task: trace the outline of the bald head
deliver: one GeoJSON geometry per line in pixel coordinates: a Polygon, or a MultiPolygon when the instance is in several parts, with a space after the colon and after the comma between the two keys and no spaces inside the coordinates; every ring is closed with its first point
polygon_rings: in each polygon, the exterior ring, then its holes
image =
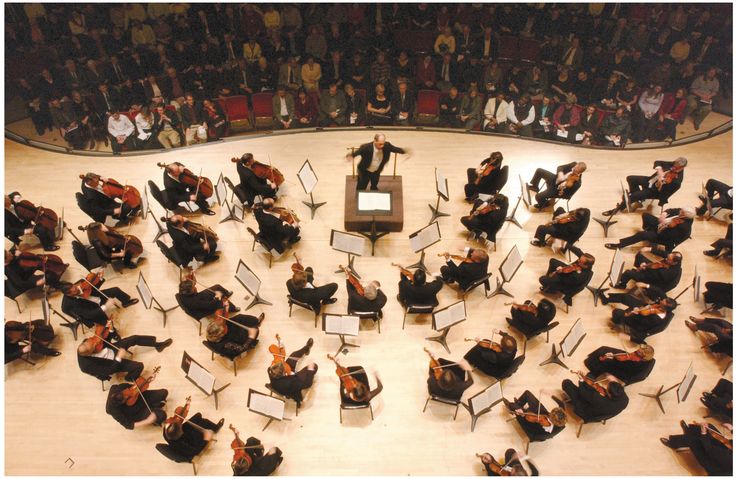
{"type": "Polygon", "coordinates": [[[373,142],[375,147],[380,150],[382,149],[385,143],[385,135],[381,133],[379,133],[374,136],[374,142],[373,142]]]}

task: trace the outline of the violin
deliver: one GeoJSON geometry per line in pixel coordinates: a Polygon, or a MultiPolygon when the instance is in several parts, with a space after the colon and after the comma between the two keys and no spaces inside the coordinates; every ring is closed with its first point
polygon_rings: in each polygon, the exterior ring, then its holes
{"type": "Polygon", "coordinates": [[[604,397],[608,397],[608,391],[596,381],[583,374],[579,371],[569,370],[574,373],[578,375],[582,381],[593,388],[599,394],[604,397]]]}
{"type": "Polygon", "coordinates": [[[602,361],[613,360],[621,362],[628,361],[634,362],[638,362],[642,361],[642,357],[635,352],[628,353],[624,352],[625,353],[618,353],[610,355],[606,354],[599,356],[599,360],[602,361]]]}
{"type": "Polygon", "coordinates": [[[104,245],[114,250],[122,251],[134,257],[140,256],[143,252],[143,248],[141,240],[135,236],[127,234],[123,235],[113,230],[109,229],[105,231],[100,228],[91,227],[96,224],[94,222],[87,226],[79,226],[78,230],[87,232],[89,241],[98,240],[104,245]]]}
{"type": "MultiPolygon", "coordinates": [[[[512,472],[507,469],[499,463],[491,455],[491,461],[487,463],[483,463],[488,465],[490,470],[495,474],[499,476],[512,476],[512,472]]],[[[482,458],[482,455],[476,453],[476,457],[482,458]]]]}
{"type": "Polygon", "coordinates": [[[470,219],[478,216],[487,214],[491,212],[499,210],[499,206],[493,203],[485,203],[484,205],[477,208],[470,213],[470,219]]]}
{"type": "Polygon", "coordinates": [[[554,276],[558,274],[569,274],[583,271],[583,267],[577,263],[577,261],[567,266],[561,267],[559,269],[552,272],[550,276],[554,276]]]}
{"type": "Polygon", "coordinates": [[[339,264],[339,267],[346,275],[349,282],[355,289],[357,293],[361,296],[365,296],[365,292],[363,287],[359,280],[351,273],[349,269],[346,268],[339,264]]]}
{"type": "MultiPolygon", "coordinates": [[[[206,177],[194,175],[190,170],[184,168],[183,172],[179,174],[178,180],[183,184],[195,188],[197,193],[201,193],[206,198],[210,198],[214,193],[214,188],[210,179],[206,177]]],[[[168,164],[160,162],[156,165],[162,168],[167,168],[168,164]]]]}
{"type": "Polygon", "coordinates": [[[441,366],[438,360],[436,360],[430,351],[425,347],[424,350],[430,357],[430,368],[432,373],[437,381],[439,381],[442,375],[441,366]]]}
{"type": "Polygon", "coordinates": [[[677,216],[670,220],[665,222],[658,225],[657,231],[660,232],[665,229],[670,228],[674,228],[680,225],[685,223],[685,219],[679,216],[677,216]]]}
{"type": "Polygon", "coordinates": [[[105,178],[92,172],[85,175],[79,174],[80,179],[85,180],[90,187],[99,191],[109,197],[121,199],[122,203],[133,209],[140,207],[141,203],[141,196],[139,191],[135,187],[128,185],[123,185],[111,178],[105,178]]]}
{"type": "Polygon", "coordinates": [[[467,256],[455,255],[448,253],[450,252],[446,252],[444,253],[440,253],[436,256],[450,258],[454,260],[459,261],[463,263],[471,263],[473,262],[471,258],[467,256]]]}
{"type": "Polygon", "coordinates": [[[287,358],[285,349],[280,340],[279,334],[276,334],[277,345],[269,345],[269,351],[273,356],[272,366],[278,363],[282,363],[284,368],[285,374],[291,374],[293,371],[290,366],[286,361],[287,358]]]}
{"type": "Polygon", "coordinates": [[[295,261],[296,262],[291,265],[291,269],[293,273],[299,272],[303,272],[306,270],[305,269],[301,263],[295,251],[293,254],[295,261]]]}
{"type": "Polygon", "coordinates": [[[562,214],[556,217],[552,220],[551,224],[567,224],[575,221],[576,219],[575,215],[570,212],[562,214]]]}
{"type": "MultiPolygon", "coordinates": [[[[254,161],[249,167],[257,177],[269,180],[278,187],[285,181],[285,177],[278,169],[268,165],[266,165],[257,161],[254,161]]],[[[232,163],[237,163],[241,162],[241,158],[231,158],[232,163]]]]}
{"type": "Polygon", "coordinates": [[[660,304],[656,303],[655,304],[634,308],[624,313],[624,317],[629,317],[635,314],[638,314],[644,316],[666,314],[666,311],[660,304]]]}
{"type": "Polygon", "coordinates": [[[638,270],[649,270],[666,269],[673,265],[666,259],[664,260],[656,262],[647,263],[643,263],[639,266],[638,270]]]}
{"type": "Polygon", "coordinates": [[[413,282],[414,277],[414,273],[398,264],[392,262],[391,265],[394,266],[398,267],[400,271],[400,273],[407,277],[409,280],[413,282]]]}
{"type": "Polygon", "coordinates": [[[278,213],[281,220],[291,225],[298,224],[300,220],[294,212],[290,209],[282,207],[273,207],[271,210],[278,213]]]}
{"type": "Polygon", "coordinates": [[[704,426],[708,434],[714,439],[719,442],[723,445],[730,450],[732,450],[732,440],[730,440],[710,426],[709,424],[701,424],[694,421],[693,425],[702,427],[704,426]]]}
{"type": "Polygon", "coordinates": [[[473,338],[464,338],[464,341],[474,341],[480,346],[487,349],[490,349],[496,352],[501,352],[502,350],[500,344],[492,341],[493,340],[485,339],[477,340],[473,338]]]}
{"type": "Polygon", "coordinates": [[[665,185],[671,184],[679,178],[679,173],[683,170],[673,166],[672,168],[660,175],[657,173],[656,184],[657,189],[661,191],[662,187],[665,185]]]}
{"type": "Polygon", "coordinates": [[[527,312],[536,315],[537,313],[537,306],[530,302],[529,303],[519,304],[514,303],[511,307],[520,311],[527,312]]]}
{"type": "Polygon", "coordinates": [[[520,414],[515,412],[514,414],[519,417],[523,417],[526,421],[538,424],[543,427],[548,427],[552,425],[552,424],[547,415],[530,412],[525,412],[520,414]]]}
{"type": "Polygon", "coordinates": [[[247,446],[239,437],[239,431],[230,423],[229,428],[235,435],[235,439],[231,443],[231,448],[233,451],[232,465],[237,464],[244,460],[247,462],[247,470],[252,466],[253,460],[249,453],[245,451],[252,449],[263,449],[262,445],[247,446]]]}
{"type": "Polygon", "coordinates": [[[90,297],[93,289],[97,289],[102,284],[103,270],[96,273],[92,272],[88,273],[86,277],[74,283],[66,295],[80,297],[86,299],[90,297]]]}
{"type": "Polygon", "coordinates": [[[496,163],[489,162],[481,166],[480,171],[478,171],[475,181],[474,180],[475,185],[479,185],[482,179],[487,176],[491,174],[497,167],[496,163]]]}
{"type": "Polygon", "coordinates": [[[59,256],[52,254],[36,254],[29,252],[22,252],[18,257],[18,263],[21,268],[29,270],[35,270],[42,271],[50,279],[58,281],[70,264],[64,263],[59,256]]]}
{"type": "Polygon", "coordinates": [[[52,210],[48,208],[36,207],[34,204],[27,200],[21,200],[13,205],[18,218],[25,221],[29,221],[47,230],[54,231],[58,225],[58,215],[52,210]]]}
{"type": "Polygon", "coordinates": [[[351,373],[347,368],[340,365],[336,358],[329,354],[327,354],[327,358],[331,360],[335,363],[336,367],[336,373],[340,379],[343,387],[348,395],[352,394],[355,388],[359,387],[361,383],[356,379],[353,376],[354,373],[351,373]]]}
{"type": "Polygon", "coordinates": [[[95,328],[94,336],[87,339],[88,343],[92,345],[94,353],[98,353],[102,351],[105,343],[110,334],[111,328],[107,325],[103,326],[98,324],[95,328]]]}
{"type": "Polygon", "coordinates": [[[576,183],[580,181],[581,177],[581,175],[579,174],[571,173],[567,178],[563,184],[565,189],[569,189],[573,187],[576,183]]]}
{"type": "Polygon", "coordinates": [[[165,424],[171,424],[176,423],[183,424],[184,419],[186,418],[189,412],[190,405],[191,401],[191,396],[188,396],[185,401],[186,401],[184,406],[180,406],[175,408],[174,414],[165,420],[165,424]]]}
{"type": "Polygon", "coordinates": [[[138,377],[135,381],[133,385],[122,391],[124,401],[127,406],[133,406],[136,402],[140,394],[146,391],[155,378],[161,367],[157,366],[148,378],[138,377]]]}

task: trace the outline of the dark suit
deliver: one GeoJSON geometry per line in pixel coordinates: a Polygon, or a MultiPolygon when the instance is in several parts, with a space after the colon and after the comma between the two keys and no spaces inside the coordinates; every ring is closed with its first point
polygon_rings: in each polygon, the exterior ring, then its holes
{"type": "MultiPolygon", "coordinates": [[[[564,240],[570,245],[579,240],[586,230],[590,220],[590,209],[584,208],[582,212],[582,216],[578,219],[565,223],[556,223],[539,225],[535,233],[535,238],[544,244],[547,234],[554,238],[564,240]]],[[[565,214],[564,208],[560,207],[554,211],[553,219],[565,214]]]]}
{"type": "MultiPolygon", "coordinates": [[[[528,420],[522,416],[517,416],[516,419],[519,424],[526,434],[530,442],[541,442],[550,439],[566,428],[565,427],[553,426],[551,431],[545,430],[542,425],[528,420]]],[[[550,414],[544,405],[540,404],[538,399],[528,389],[524,393],[509,406],[511,410],[521,409],[526,412],[543,415],[550,414]]]]}
{"type": "Polygon", "coordinates": [[[574,183],[570,188],[564,187],[561,194],[558,189],[557,176],[560,172],[564,174],[571,173],[577,162],[570,163],[558,166],[556,174],[540,168],[537,169],[530,183],[538,189],[540,181],[544,180],[546,185],[544,190],[538,192],[535,197],[537,204],[543,207],[547,206],[554,198],[559,198],[570,199],[573,195],[580,187],[582,183],[582,178],[574,183]]]}
{"type": "Polygon", "coordinates": [[[553,257],[549,262],[548,270],[546,275],[542,276],[539,280],[544,292],[549,293],[555,293],[560,292],[567,296],[574,293],[587,285],[592,277],[593,273],[591,269],[583,269],[580,271],[576,271],[569,273],[557,273],[553,276],[549,276],[559,267],[564,267],[569,265],[553,257]]]}
{"type": "MultiPolygon", "coordinates": [[[[320,311],[322,303],[333,297],[338,288],[337,283],[329,283],[324,285],[311,288],[305,287],[297,290],[292,279],[288,279],[286,285],[291,297],[301,302],[309,304],[315,312],[320,311]]],[[[311,274],[311,268],[307,268],[307,273],[311,274]]]]}
{"type": "Polygon", "coordinates": [[[81,186],[81,190],[86,202],[85,206],[93,220],[104,224],[106,217],[109,216],[127,223],[130,216],[136,215],[141,208],[131,209],[127,204],[119,203],[113,198],[106,195],[102,192],[86,185],[82,179],[81,186]],[[116,214],[114,210],[118,208],[122,208],[120,214],[116,214]]]}
{"type": "Polygon", "coordinates": [[[109,319],[101,307],[109,300],[103,296],[103,294],[108,297],[118,299],[125,307],[131,300],[130,296],[117,287],[101,289],[101,285],[96,288],[100,289],[101,293],[93,288],[90,299],[86,299],[75,296],[64,295],[62,301],[61,307],[62,311],[76,318],[79,318],[85,326],[92,327],[94,324],[105,325],[109,319]],[[92,296],[100,299],[100,303],[91,300],[92,296]]]}
{"type": "Polygon", "coordinates": [[[387,296],[379,289],[377,292],[376,298],[372,300],[368,300],[365,296],[360,295],[352,284],[346,280],[346,287],[348,294],[348,313],[355,312],[380,312],[387,302],[387,296]]]}
{"type": "Polygon", "coordinates": [[[705,291],[703,292],[703,296],[705,303],[714,304],[732,309],[733,303],[733,285],[730,283],[710,281],[705,283],[705,291]]]}
{"type": "Polygon", "coordinates": [[[305,367],[296,372],[296,366],[298,359],[307,354],[309,348],[305,347],[293,352],[289,355],[289,359],[285,361],[295,373],[275,378],[270,378],[270,385],[276,392],[295,401],[299,406],[303,398],[301,390],[310,388],[318,368],[310,370],[305,367]]]}
{"type": "Polygon", "coordinates": [[[358,164],[357,168],[359,175],[357,186],[357,190],[365,190],[370,181],[372,191],[379,189],[377,187],[381,172],[390,159],[391,153],[405,153],[404,149],[394,146],[390,142],[385,142],[382,151],[382,160],[375,172],[369,172],[368,169],[372,163],[374,146],[372,142],[361,145],[354,156],[360,156],[361,160],[358,164]]]}
{"type": "MultiPolygon", "coordinates": [[[[694,425],[687,425],[682,435],[669,435],[669,447],[674,449],[689,448],[701,466],[707,471],[708,475],[715,476],[733,476],[733,451],[708,434],[702,434],[700,426],[694,425]]],[[[732,439],[727,442],[732,446],[732,439]]],[[[711,423],[710,427],[715,428],[711,423]]]]}
{"type": "Polygon", "coordinates": [[[616,359],[599,359],[607,353],[618,354],[626,353],[626,351],[610,347],[602,346],[589,354],[584,362],[591,375],[596,377],[604,373],[610,373],[627,384],[631,384],[646,379],[651,372],[654,364],[654,359],[647,361],[642,360],[638,361],[627,360],[623,361],[616,359]]]}
{"type": "MultiPolygon", "coordinates": [[[[171,177],[167,171],[164,171],[163,176],[164,182],[164,186],[169,202],[169,210],[174,210],[180,202],[189,202],[191,196],[198,189],[195,187],[187,185],[171,177]]],[[[200,209],[204,212],[208,211],[209,207],[206,198],[201,191],[198,191],[195,202],[200,209]]]]}
{"type": "Polygon", "coordinates": [[[521,332],[527,337],[534,335],[540,330],[547,327],[555,316],[550,314],[548,318],[540,316],[538,311],[537,315],[527,311],[524,311],[512,306],[511,313],[512,318],[508,321],[509,325],[521,332]]]}
{"type": "Polygon", "coordinates": [[[21,294],[36,287],[37,285],[37,281],[44,278],[44,274],[34,274],[36,271],[21,268],[17,257],[14,257],[12,261],[5,266],[6,288],[5,292],[8,296],[8,282],[17,292],[18,290],[21,294]]]}
{"type": "Polygon", "coordinates": [[[464,359],[468,361],[473,367],[477,368],[487,375],[494,377],[503,376],[512,364],[515,358],[517,350],[515,349],[510,352],[501,351],[497,352],[492,349],[484,347],[477,343],[465,354],[464,359]]]}
{"type": "Polygon", "coordinates": [[[366,113],[366,100],[360,95],[357,93],[351,97],[349,95],[345,94],[346,105],[346,109],[345,113],[346,117],[346,124],[357,126],[364,124],[366,113]],[[351,113],[356,113],[357,117],[354,123],[351,123],[351,113]]]}
{"type": "MultiPolygon", "coordinates": [[[[684,218],[682,224],[672,227],[666,227],[658,232],[659,218],[648,213],[642,213],[642,231],[630,236],[620,239],[618,245],[621,248],[643,241],[660,244],[664,245],[667,250],[671,250],[690,237],[693,220],[684,218]]],[[[679,208],[665,210],[667,217],[672,217],[680,214],[679,208]]]]}
{"type": "MultiPolygon", "coordinates": [[[[258,340],[251,340],[248,335],[248,330],[234,324],[227,323],[227,333],[218,342],[208,341],[209,345],[219,354],[232,359],[254,347],[258,340]]],[[[258,320],[255,316],[249,315],[240,314],[228,317],[228,319],[248,328],[258,328],[259,324],[258,320]]]]}
{"type": "Polygon", "coordinates": [[[733,328],[732,324],[725,320],[720,318],[706,318],[702,323],[696,323],[696,327],[698,331],[703,331],[712,334],[716,337],[716,341],[709,344],[708,349],[714,353],[720,353],[732,357],[733,347],[733,328]]]}
{"type": "Polygon", "coordinates": [[[251,169],[245,166],[242,162],[238,162],[236,167],[240,180],[240,186],[245,192],[245,198],[239,198],[243,204],[253,205],[255,196],[260,196],[263,198],[276,198],[276,190],[269,185],[267,179],[258,177],[251,169]]]}
{"type": "Polygon", "coordinates": [[[394,95],[391,102],[391,110],[394,117],[394,124],[407,126],[413,123],[413,118],[416,105],[413,95],[408,90],[403,96],[403,100],[401,93],[397,92],[394,95]],[[404,112],[408,114],[406,119],[399,119],[399,112],[404,112]]]}
{"type": "MultiPolygon", "coordinates": [[[[465,380],[466,372],[458,366],[453,366],[452,370],[455,375],[457,380],[450,390],[441,388],[438,381],[435,376],[435,370],[430,368],[427,381],[428,391],[430,395],[459,401],[462,397],[464,391],[470,387],[475,382],[470,374],[465,380]]],[[[441,366],[446,366],[453,363],[443,358],[439,358],[438,361],[441,366]]],[[[439,371],[444,371],[444,368],[439,371]]]]}
{"type": "MultiPolygon", "coordinates": [[[[656,183],[649,186],[654,176],[629,175],[626,179],[629,189],[629,203],[639,202],[648,199],[658,199],[660,205],[664,205],[668,200],[680,187],[684,178],[684,170],[681,170],[675,180],[668,184],[663,184],[661,190],[657,190],[656,183]]],[[[665,173],[672,168],[675,162],[655,161],[653,167],[661,166],[665,173]]]]}
{"type": "MultiPolygon", "coordinates": [[[[488,240],[495,242],[497,233],[503,225],[508,211],[508,198],[504,195],[498,194],[491,203],[497,205],[498,209],[472,217],[469,215],[461,218],[461,223],[470,231],[477,230],[486,233],[488,240]]],[[[484,202],[479,199],[475,200],[471,214],[480,208],[484,202]]]]}
{"type": "Polygon", "coordinates": [[[279,253],[283,253],[287,247],[296,242],[300,232],[299,228],[285,223],[280,219],[260,208],[255,208],[254,214],[259,227],[259,232],[265,239],[268,244],[279,253]]]}
{"type": "Polygon", "coordinates": [[[44,248],[47,249],[54,245],[54,233],[45,229],[38,225],[33,226],[31,221],[24,221],[19,218],[13,213],[7,209],[5,209],[5,237],[7,238],[16,245],[20,243],[20,237],[25,234],[25,229],[32,227],[33,231],[32,233],[38,238],[44,248]]]}
{"type": "Polygon", "coordinates": [[[601,396],[594,388],[581,381],[576,385],[571,380],[567,379],[562,382],[562,388],[570,399],[575,413],[577,415],[586,422],[594,422],[606,418],[614,417],[622,412],[628,406],[629,398],[623,390],[620,397],[614,398],[601,396]]]}
{"type": "MultiPolygon", "coordinates": [[[[451,260],[447,261],[446,265],[441,267],[441,274],[444,281],[448,283],[457,282],[461,289],[465,289],[475,281],[487,274],[489,260],[487,259],[481,263],[471,262],[463,262],[457,265],[451,260]]],[[[471,247],[468,252],[466,258],[470,258],[473,250],[471,247]]]]}
{"type": "Polygon", "coordinates": [[[182,436],[177,439],[168,439],[164,432],[164,438],[172,449],[179,455],[186,458],[191,459],[198,455],[207,446],[208,442],[203,438],[203,434],[200,430],[188,423],[192,423],[205,429],[216,431],[218,428],[216,424],[203,417],[201,413],[196,413],[185,421],[182,426],[182,436]]]}
{"type": "Polygon", "coordinates": [[[733,400],[733,384],[729,379],[721,378],[713,389],[709,392],[704,392],[700,401],[710,410],[711,414],[716,414],[733,419],[733,410],[732,406],[733,400]]]}
{"type": "Polygon", "coordinates": [[[127,429],[134,429],[135,423],[146,419],[151,413],[148,408],[149,405],[157,416],[157,424],[161,424],[166,417],[166,413],[162,408],[169,392],[165,389],[144,391],[139,397],[133,406],[118,403],[114,400],[114,396],[119,393],[132,386],[132,384],[126,383],[122,383],[110,386],[106,406],[106,413],[110,415],[124,427],[127,429]]]}
{"type": "MultiPolygon", "coordinates": [[[[114,374],[124,372],[126,372],[125,381],[135,381],[140,375],[144,368],[143,363],[124,358],[120,361],[92,356],[83,356],[78,354],[78,363],[81,371],[102,380],[110,377],[114,374]]],[[[124,349],[128,349],[134,346],[139,346],[156,347],[156,336],[136,335],[114,341],[106,339],[118,348],[124,349]]],[[[103,343],[103,349],[111,349],[115,354],[117,350],[103,343]]]]}
{"type": "MultiPolygon", "coordinates": [[[[465,187],[465,198],[471,198],[480,193],[490,195],[500,192],[506,183],[503,179],[502,169],[500,162],[491,172],[484,176],[478,181],[478,174],[475,168],[468,168],[467,172],[468,176],[468,181],[465,187]],[[478,184],[475,183],[477,180],[478,184]]],[[[485,165],[491,162],[491,158],[489,157],[479,163],[485,165]]]]}
{"type": "Polygon", "coordinates": [[[207,241],[210,247],[209,252],[204,250],[204,244],[197,238],[167,222],[166,226],[173,244],[174,249],[185,264],[190,262],[195,258],[199,261],[206,261],[215,256],[217,244],[212,238],[208,237],[207,241]]]}
{"type": "MultiPolygon", "coordinates": [[[[249,449],[244,452],[250,455],[253,461],[252,464],[246,473],[242,474],[244,476],[270,476],[280,464],[283,460],[282,451],[277,447],[275,454],[264,454],[262,449],[249,449]]],[[[260,440],[250,436],[246,442],[246,446],[254,446],[261,445],[260,440]]]]}
{"type": "MultiPolygon", "coordinates": [[[[222,299],[217,299],[215,295],[214,291],[218,291],[227,297],[230,293],[219,284],[217,284],[196,293],[190,294],[179,294],[177,299],[187,314],[198,320],[215,313],[219,309],[223,308],[223,303],[222,299]]],[[[230,311],[234,311],[234,306],[230,304],[230,311]]]]}
{"type": "Polygon", "coordinates": [[[635,259],[634,268],[624,271],[620,281],[619,286],[625,287],[628,281],[632,280],[636,282],[641,282],[649,284],[665,291],[665,292],[670,290],[677,286],[677,280],[681,277],[682,271],[681,263],[654,269],[650,267],[646,267],[643,269],[639,269],[640,266],[645,264],[648,266],[658,263],[648,259],[641,253],[637,253],[635,259]]]}
{"type": "Polygon", "coordinates": [[[426,305],[437,306],[439,303],[436,297],[439,291],[442,289],[443,283],[441,279],[437,278],[433,281],[420,286],[415,285],[405,276],[401,273],[401,278],[399,284],[399,299],[402,304],[406,306],[419,305],[426,305]]]}

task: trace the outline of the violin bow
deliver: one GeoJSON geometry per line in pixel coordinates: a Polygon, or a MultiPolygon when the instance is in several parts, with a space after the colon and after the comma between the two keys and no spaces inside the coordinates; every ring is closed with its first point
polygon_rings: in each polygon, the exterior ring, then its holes
{"type": "Polygon", "coordinates": [[[144,396],[143,393],[135,382],[134,380],[134,385],[138,391],[139,392],[139,396],[143,401],[146,407],[149,411],[152,415],[153,413],[152,409],[150,406],[144,396]]]}
{"type": "Polygon", "coordinates": [[[237,326],[243,329],[248,329],[247,327],[228,318],[222,315],[216,313],[215,316],[226,321],[236,325],[237,326]]]}
{"type": "Polygon", "coordinates": [[[90,286],[107,299],[110,300],[111,300],[111,298],[105,294],[95,286],[88,280],[87,281],[86,277],[81,279],[84,281],[90,285],[90,286]]]}
{"type": "Polygon", "coordinates": [[[268,154],[269,168],[271,182],[275,184],[275,177],[271,160],[270,155],[271,154],[268,154]]]}
{"type": "Polygon", "coordinates": [[[98,338],[105,343],[116,350],[122,350],[126,353],[132,357],[133,353],[126,349],[118,347],[119,346],[114,345],[95,333],[92,335],[98,338]]]}
{"type": "Polygon", "coordinates": [[[202,182],[201,174],[202,172],[202,168],[200,168],[200,171],[198,177],[197,186],[195,190],[195,197],[198,196],[199,189],[202,182]]]}

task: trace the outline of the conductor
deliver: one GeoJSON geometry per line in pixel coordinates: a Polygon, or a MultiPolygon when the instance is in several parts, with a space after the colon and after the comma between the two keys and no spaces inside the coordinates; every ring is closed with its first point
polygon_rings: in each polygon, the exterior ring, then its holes
{"type": "Polygon", "coordinates": [[[371,186],[371,190],[378,190],[378,184],[382,170],[390,158],[391,153],[397,153],[406,154],[410,151],[395,146],[390,143],[385,141],[385,134],[378,133],[374,137],[373,142],[364,144],[355,152],[347,155],[347,159],[352,159],[356,156],[360,156],[361,159],[357,167],[358,173],[357,190],[365,190],[370,181],[371,186]]]}

